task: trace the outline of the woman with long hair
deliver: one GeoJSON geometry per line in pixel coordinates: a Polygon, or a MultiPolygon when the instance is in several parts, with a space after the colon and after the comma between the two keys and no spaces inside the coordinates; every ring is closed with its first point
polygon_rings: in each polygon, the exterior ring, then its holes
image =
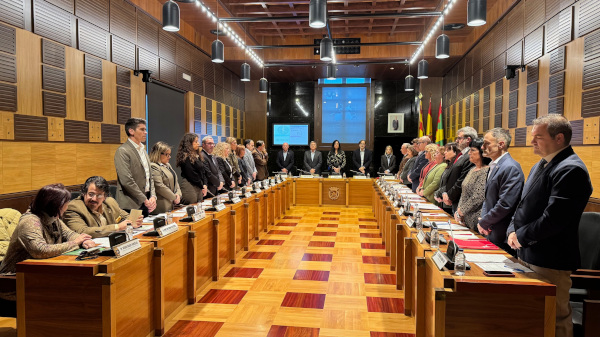
{"type": "Polygon", "coordinates": [[[457,143],[452,142],[445,145],[445,151],[444,158],[447,166],[442,174],[439,187],[434,194],[434,199],[441,205],[444,210],[450,214],[452,214],[452,203],[448,200],[449,203],[445,203],[443,195],[454,186],[461,173],[462,167],[455,165],[454,164],[460,151],[457,143]]]}
{"type": "Polygon", "coordinates": [[[174,206],[180,203],[182,194],[177,175],[170,165],[169,161],[171,157],[171,148],[168,144],[158,141],[152,148],[149,156],[151,163],[151,170],[157,196],[156,207],[152,214],[158,214],[173,210],[174,206]]]}
{"type": "Polygon", "coordinates": [[[176,166],[181,167],[182,173],[182,178],[181,187],[183,203],[188,204],[196,203],[202,201],[208,190],[207,187],[208,176],[211,174],[200,153],[200,145],[198,136],[193,133],[186,133],[181,140],[178,148],[176,160],[176,166]]]}
{"type": "Polygon", "coordinates": [[[344,152],[341,148],[340,144],[338,140],[334,140],[332,144],[331,149],[327,156],[327,165],[330,169],[332,173],[338,174],[342,174],[346,164],[346,157],[344,152]]]}

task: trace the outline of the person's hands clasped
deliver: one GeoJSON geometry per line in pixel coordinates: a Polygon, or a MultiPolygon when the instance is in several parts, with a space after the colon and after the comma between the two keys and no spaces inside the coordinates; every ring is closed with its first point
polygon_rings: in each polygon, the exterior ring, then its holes
{"type": "Polygon", "coordinates": [[[236,182],[232,181],[230,187],[231,188],[235,188],[235,183],[236,182]]]}
{"type": "Polygon", "coordinates": [[[507,242],[511,248],[515,249],[520,249],[522,246],[519,242],[515,231],[509,234],[509,236],[507,242]]]}
{"type": "MultiPolygon", "coordinates": [[[[132,224],[132,223],[129,219],[123,221],[118,224],[119,230],[124,230],[127,226],[128,225],[132,224]]],[[[142,218],[143,220],[143,217],[142,218]]]]}
{"type": "Polygon", "coordinates": [[[207,187],[208,186],[204,185],[203,186],[202,192],[203,196],[206,196],[208,191],[207,187]]]}
{"type": "Polygon", "coordinates": [[[88,249],[97,246],[97,245],[93,240],[89,239],[84,241],[83,241],[81,245],[83,248],[88,249]]]}
{"type": "Polygon", "coordinates": [[[480,233],[487,236],[488,235],[493,231],[491,229],[489,230],[484,229],[478,222],[477,226],[480,233]]]}
{"type": "Polygon", "coordinates": [[[156,207],[156,199],[155,197],[151,197],[151,198],[144,201],[144,205],[147,207],[149,212],[153,212],[156,207]]]}
{"type": "Polygon", "coordinates": [[[92,242],[93,243],[91,240],[92,237],[90,235],[83,233],[82,233],[73,240],[73,242],[77,244],[78,246],[83,244],[84,242],[88,240],[92,242]]]}
{"type": "Polygon", "coordinates": [[[219,190],[223,189],[224,185],[224,182],[220,182],[220,183],[217,190],[219,190]]]}
{"type": "Polygon", "coordinates": [[[180,203],[181,199],[182,198],[178,195],[176,195],[176,197],[174,201],[175,206],[176,205],[180,203]]]}

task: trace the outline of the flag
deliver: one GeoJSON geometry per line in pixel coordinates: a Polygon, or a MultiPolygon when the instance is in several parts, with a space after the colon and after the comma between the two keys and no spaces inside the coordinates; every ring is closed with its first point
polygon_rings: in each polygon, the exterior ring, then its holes
{"type": "Polygon", "coordinates": [[[430,137],[431,138],[433,138],[432,128],[432,124],[431,105],[431,97],[430,97],[428,113],[427,120],[427,128],[426,135],[430,137]]]}
{"type": "Polygon", "coordinates": [[[419,132],[419,137],[423,137],[424,135],[423,119],[422,112],[422,94],[419,94],[419,132]]]}
{"type": "Polygon", "coordinates": [[[443,125],[442,120],[442,99],[440,99],[440,103],[438,115],[438,121],[436,135],[435,139],[437,144],[441,146],[443,145],[444,135],[443,125]]]}

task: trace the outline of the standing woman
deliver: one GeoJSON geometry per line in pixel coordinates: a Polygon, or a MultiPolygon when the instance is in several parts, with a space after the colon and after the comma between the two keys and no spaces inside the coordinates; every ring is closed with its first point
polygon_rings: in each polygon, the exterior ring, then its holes
{"type": "Polygon", "coordinates": [[[470,147],[469,159],[475,166],[469,172],[463,181],[462,186],[462,191],[457,210],[454,215],[456,220],[467,225],[472,230],[477,231],[478,219],[481,215],[482,206],[485,199],[485,187],[491,159],[483,156],[482,146],[484,141],[480,138],[472,140],[470,147]]]}
{"type": "Polygon", "coordinates": [[[402,171],[398,173],[398,177],[399,181],[409,187],[412,185],[408,179],[408,176],[412,170],[416,161],[416,157],[418,156],[418,152],[413,145],[409,145],[408,147],[407,145],[407,152],[406,156],[408,157],[408,160],[404,166],[402,171]]]}
{"type": "Polygon", "coordinates": [[[439,188],[434,192],[434,198],[442,207],[445,211],[452,215],[452,203],[449,199],[447,204],[443,199],[443,193],[447,192],[455,184],[461,173],[462,167],[454,164],[460,151],[459,151],[457,143],[452,142],[445,145],[445,153],[444,155],[447,166],[442,175],[439,188]]]}
{"type": "Polygon", "coordinates": [[[329,152],[327,156],[327,165],[330,169],[332,173],[342,174],[344,170],[346,163],[346,157],[344,152],[341,148],[338,140],[334,140],[332,144],[331,150],[329,152]]]}
{"type": "Polygon", "coordinates": [[[182,173],[182,178],[181,187],[183,204],[192,204],[202,201],[208,190],[207,187],[208,175],[211,174],[199,151],[200,145],[199,140],[197,135],[193,133],[186,133],[180,142],[177,153],[176,162],[176,167],[181,167],[182,173]]]}
{"type": "Polygon", "coordinates": [[[170,165],[169,161],[171,157],[171,148],[168,144],[159,141],[153,146],[149,157],[151,162],[151,169],[157,197],[157,207],[151,214],[157,214],[171,211],[174,207],[180,203],[182,194],[178,180],[177,175],[170,165]]]}
{"type": "Polygon", "coordinates": [[[393,150],[391,146],[390,145],[386,146],[386,147],[384,155],[381,156],[381,165],[379,171],[380,173],[394,174],[397,166],[396,160],[396,156],[393,154],[393,150]]]}
{"type": "Polygon", "coordinates": [[[224,179],[224,188],[228,190],[235,187],[234,169],[228,160],[229,155],[231,147],[229,143],[224,142],[220,142],[214,147],[213,155],[216,155],[217,165],[224,179]]]}
{"type": "Polygon", "coordinates": [[[434,197],[434,193],[439,187],[441,177],[447,165],[445,162],[444,153],[445,155],[445,148],[436,145],[432,147],[428,145],[426,148],[426,156],[431,157],[433,160],[434,165],[428,172],[423,181],[422,187],[417,191],[419,195],[423,196],[430,202],[436,204],[434,197]]]}

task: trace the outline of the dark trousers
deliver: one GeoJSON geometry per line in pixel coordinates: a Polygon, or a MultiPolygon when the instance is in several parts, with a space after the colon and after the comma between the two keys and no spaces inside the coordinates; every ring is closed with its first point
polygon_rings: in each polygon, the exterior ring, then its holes
{"type": "MultiPolygon", "coordinates": [[[[148,217],[150,213],[148,209],[144,203],[143,202],[139,209],[140,210],[142,210],[142,214],[144,217],[148,217]]],[[[151,193],[150,192],[146,192],[145,194],[147,199],[148,199],[151,197],[151,193]]],[[[124,209],[125,211],[129,212],[132,210],[128,209],[124,209]]]]}

